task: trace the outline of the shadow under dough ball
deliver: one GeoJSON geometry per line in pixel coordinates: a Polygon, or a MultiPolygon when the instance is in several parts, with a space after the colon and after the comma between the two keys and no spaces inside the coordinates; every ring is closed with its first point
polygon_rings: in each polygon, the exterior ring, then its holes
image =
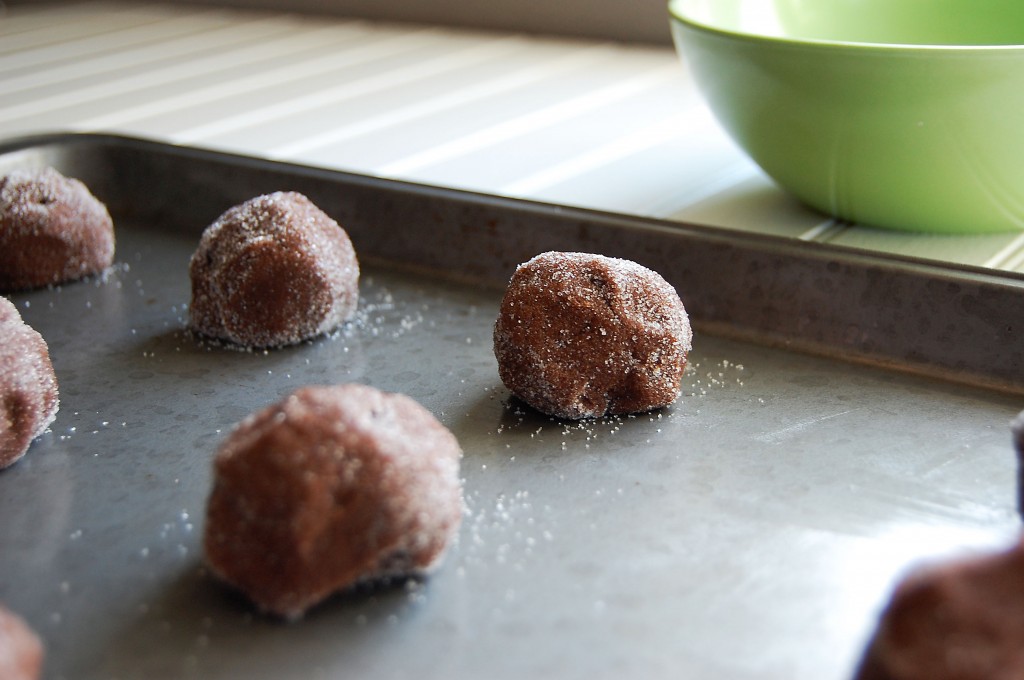
{"type": "Polygon", "coordinates": [[[249,347],[271,347],[293,344],[332,330],[352,316],[358,303],[359,264],[346,231],[304,196],[294,192],[279,192],[257,197],[228,210],[205,230],[189,265],[192,288],[189,325],[200,334],[249,347]]]}
{"type": "Polygon", "coordinates": [[[92,195],[83,183],[75,179],[65,177],[52,167],[37,171],[19,170],[0,178],[0,290],[9,291],[30,289],[70,281],[101,272],[112,264],[115,246],[113,223],[105,205],[92,195]]]}
{"type": "Polygon", "coordinates": [[[494,351],[503,383],[513,394],[541,412],[561,418],[576,419],[644,412],[668,405],[677,398],[693,336],[688,317],[676,290],[657,273],[632,261],[582,253],[547,252],[519,266],[508,284],[494,329],[494,351]]]}

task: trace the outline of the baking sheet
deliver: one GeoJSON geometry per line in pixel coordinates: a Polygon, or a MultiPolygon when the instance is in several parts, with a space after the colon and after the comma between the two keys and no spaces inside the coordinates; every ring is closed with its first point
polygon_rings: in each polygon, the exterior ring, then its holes
{"type": "Polygon", "coordinates": [[[894,578],[920,559],[1003,545],[1017,535],[1016,470],[1007,423],[1024,404],[1012,326],[1018,279],[827,249],[802,249],[758,239],[502,200],[115,138],[61,136],[10,143],[0,156],[0,166],[51,164],[86,181],[111,207],[118,230],[117,264],[106,277],[10,297],[48,342],[62,392],[58,420],[20,463],[0,473],[0,600],[24,616],[46,641],[48,678],[364,678],[673,677],[788,680],[848,678],[894,578]],[[355,381],[411,395],[438,416],[460,439],[468,510],[459,542],[430,579],[338,595],[292,625],[265,618],[204,573],[200,548],[212,453],[231,426],[247,413],[304,384],[355,381]],[[498,379],[489,341],[503,282],[517,263],[555,243],[652,262],[675,284],[699,325],[682,398],[667,410],[635,417],[572,424],[549,419],[511,401],[498,379]],[[203,228],[225,208],[263,191],[301,189],[348,227],[365,266],[358,319],[334,335],[284,350],[243,352],[199,344],[185,329],[189,292],[187,262],[203,228]],[[815,307],[802,275],[814,270],[819,286],[871,282],[855,310],[815,307]],[[921,332],[913,298],[899,300],[903,322],[886,293],[916,289],[960,296],[956,305],[927,298],[931,332],[921,332]],[[825,320],[846,314],[885,320],[886,332],[872,335],[872,327],[828,329],[825,320]],[[958,347],[957,334],[978,333],[988,323],[988,341],[958,347]],[[791,305],[805,315],[801,334],[788,328],[791,305]],[[1012,306],[999,320],[986,310],[993,300],[1012,306]],[[759,262],[728,272],[744,285],[731,288],[723,267],[759,262]],[[1005,360],[1002,378],[982,367],[1005,360]],[[754,318],[758,303],[777,310],[754,318]],[[785,341],[820,356],[786,350],[785,341]]]}

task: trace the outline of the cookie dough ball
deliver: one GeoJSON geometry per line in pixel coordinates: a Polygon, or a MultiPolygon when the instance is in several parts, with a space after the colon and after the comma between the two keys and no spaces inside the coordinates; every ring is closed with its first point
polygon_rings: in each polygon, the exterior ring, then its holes
{"type": "Polygon", "coordinates": [[[561,418],[576,419],[642,412],[669,405],[677,398],[693,335],[682,303],[674,288],[656,273],[631,261],[581,253],[547,252],[517,267],[502,301],[494,332],[494,351],[503,383],[513,394],[541,412],[561,418]]]}
{"type": "Polygon", "coordinates": [[[0,290],[9,291],[28,289],[75,280],[105,270],[113,261],[115,242],[112,220],[105,206],[78,180],[65,177],[51,167],[40,171],[15,171],[0,179],[0,290]]]}
{"type": "Polygon", "coordinates": [[[43,658],[43,647],[35,633],[17,616],[0,606],[0,677],[4,680],[34,680],[40,676],[43,658]]]}
{"type": "Polygon", "coordinates": [[[354,314],[358,299],[359,266],[350,240],[344,229],[300,193],[280,192],[254,198],[227,211],[206,229],[190,262],[192,297],[190,311],[191,327],[200,334],[250,347],[272,347],[296,343],[334,329],[354,314]]]}
{"type": "Polygon", "coordinates": [[[1024,677],[1024,545],[1019,544],[1008,551],[934,565],[911,574],[896,589],[883,614],[856,676],[856,680],[987,680],[1024,677]]]}
{"type": "Polygon", "coordinates": [[[216,456],[214,485],[208,504],[204,544],[207,561],[214,573],[243,592],[263,610],[293,619],[332,593],[358,583],[429,571],[439,560],[460,525],[463,507],[459,472],[460,448],[454,436],[420,405],[404,395],[384,393],[370,387],[355,384],[329,387],[306,387],[241,422],[229,436],[216,456]]]}
{"type": "Polygon", "coordinates": [[[5,298],[0,297],[0,469],[11,465],[25,455],[32,440],[42,433],[54,421],[58,408],[58,390],[56,377],[49,357],[47,345],[41,336],[24,322],[14,305],[5,298]]]}

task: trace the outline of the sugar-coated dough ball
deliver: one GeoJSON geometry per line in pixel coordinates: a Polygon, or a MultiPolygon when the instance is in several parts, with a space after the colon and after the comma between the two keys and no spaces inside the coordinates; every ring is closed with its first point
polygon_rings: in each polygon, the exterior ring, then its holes
{"type": "Polygon", "coordinates": [[[1024,678],[1024,545],[1019,544],[1004,552],[934,564],[911,573],[896,588],[882,616],[856,675],[856,680],[993,680],[997,678],[1024,678]]]}
{"type": "Polygon", "coordinates": [[[93,196],[82,182],[62,175],[53,168],[38,171],[18,170],[0,178],[0,290],[9,291],[28,289],[75,280],[105,270],[113,261],[115,242],[112,220],[104,204],[93,196]]]}
{"type": "Polygon", "coordinates": [[[355,252],[346,231],[300,193],[281,192],[260,196],[228,210],[206,229],[190,262],[192,293],[190,312],[191,327],[200,334],[249,347],[269,347],[293,344],[330,331],[351,317],[357,307],[359,268],[355,252]]]}
{"type": "Polygon", "coordinates": [[[631,261],[583,253],[546,252],[519,266],[508,284],[494,330],[494,350],[502,382],[515,395],[541,412],[561,418],[574,419],[643,412],[668,405],[677,398],[693,336],[688,318],[677,292],[657,273],[631,261]]]}
{"type": "Polygon", "coordinates": [[[46,343],[36,331],[24,323],[15,306],[7,298],[0,297],[0,469],[11,465],[25,455],[33,439],[42,433],[54,421],[58,408],[58,390],[56,377],[50,360],[46,343]]]}
{"type": "Polygon", "coordinates": [[[459,467],[461,452],[456,438],[424,408],[405,395],[384,393],[368,386],[354,385],[305,387],[242,421],[228,437],[216,456],[214,486],[208,502],[204,547],[211,571],[246,594],[260,609],[292,619],[332,593],[361,582],[429,571],[439,560],[460,525],[463,507],[459,467]]]}
{"type": "Polygon", "coordinates": [[[43,646],[39,639],[22,619],[4,608],[0,606],[0,680],[36,680],[40,675],[43,659],[43,646]]]}

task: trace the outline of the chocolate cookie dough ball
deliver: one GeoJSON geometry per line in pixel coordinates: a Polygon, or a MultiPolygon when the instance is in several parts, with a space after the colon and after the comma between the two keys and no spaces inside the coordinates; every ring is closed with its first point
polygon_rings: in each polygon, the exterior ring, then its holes
{"type": "Polygon", "coordinates": [[[35,633],[17,616],[0,606],[0,677],[4,680],[34,680],[40,676],[43,658],[43,647],[35,633]]]}
{"type": "Polygon", "coordinates": [[[1019,544],[1008,551],[935,565],[913,573],[899,584],[883,614],[856,676],[856,680],[992,680],[996,678],[1024,678],[1024,545],[1019,544]]]}
{"type": "Polygon", "coordinates": [[[494,332],[494,350],[502,381],[513,394],[540,411],[561,418],[576,419],[642,412],[669,405],[677,398],[693,335],[682,303],[674,288],[656,273],[631,261],[581,253],[547,252],[517,267],[502,301],[494,332]]]}
{"type": "Polygon", "coordinates": [[[32,441],[52,423],[58,410],[58,393],[57,382],[45,342],[37,332],[24,323],[15,306],[5,298],[0,297],[0,469],[10,466],[25,455],[32,441]]]}
{"type": "Polygon", "coordinates": [[[250,347],[271,347],[296,343],[334,329],[354,314],[358,299],[359,266],[350,240],[344,229],[300,193],[282,192],[257,197],[227,211],[206,229],[190,262],[192,290],[190,326],[200,334],[250,347]]]}
{"type": "Polygon", "coordinates": [[[404,395],[383,393],[369,386],[304,387],[285,399],[247,418],[230,434],[216,456],[214,485],[208,504],[204,544],[207,560],[214,573],[241,590],[263,610],[292,619],[334,592],[361,582],[426,572],[437,563],[460,525],[463,507],[459,472],[460,448],[454,436],[420,405],[404,395]]]}
{"type": "Polygon", "coordinates": [[[78,180],[65,177],[51,167],[40,171],[15,171],[0,179],[0,290],[10,291],[34,288],[71,281],[105,270],[113,261],[115,242],[112,220],[105,206],[78,180]]]}

